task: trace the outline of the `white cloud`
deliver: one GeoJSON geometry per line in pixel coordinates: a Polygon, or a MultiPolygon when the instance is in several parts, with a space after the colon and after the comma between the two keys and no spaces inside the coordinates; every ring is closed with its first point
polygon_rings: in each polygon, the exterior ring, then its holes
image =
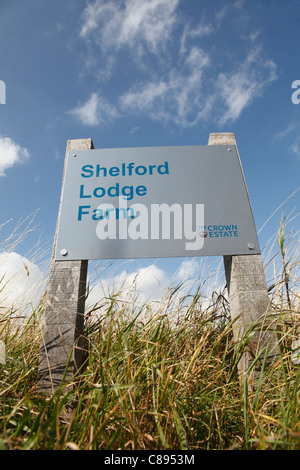
{"type": "Polygon", "coordinates": [[[38,305],[45,288],[45,279],[39,267],[31,261],[15,252],[2,252],[0,255],[0,315],[11,309],[15,309],[17,315],[30,313],[34,307],[38,305]]]}
{"type": "Polygon", "coordinates": [[[117,118],[119,115],[118,111],[103,97],[96,93],[92,93],[89,99],[83,104],[76,107],[72,110],[67,112],[72,115],[78,119],[81,123],[90,126],[95,126],[109,122],[110,122],[117,118]]]}
{"type": "Polygon", "coordinates": [[[145,110],[153,108],[155,101],[165,96],[169,89],[168,85],[164,82],[157,83],[149,83],[145,84],[140,88],[133,89],[125,93],[120,99],[121,104],[122,108],[145,110]]]}
{"type": "Polygon", "coordinates": [[[199,18],[187,19],[178,8],[180,0],[96,0],[85,8],[80,36],[86,39],[89,45],[89,63],[93,63],[96,80],[108,81],[118,69],[119,64],[128,63],[124,70],[124,80],[119,81],[118,90],[113,97],[111,102],[100,93],[94,93],[84,105],[76,108],[72,111],[84,124],[95,125],[105,121],[111,122],[118,117],[128,114],[136,116],[145,115],[150,119],[165,124],[174,124],[182,128],[194,126],[209,119],[221,125],[236,121],[247,107],[253,103],[277,77],[275,63],[264,57],[263,48],[258,45],[257,27],[251,28],[243,0],[239,0],[210,15],[205,9],[199,18]],[[224,25],[226,18],[230,22],[231,32],[222,35],[221,29],[224,25]],[[239,47],[233,52],[231,40],[233,36],[241,41],[239,47]],[[223,43],[221,49],[215,46],[214,39],[223,43]]]}
{"type": "Polygon", "coordinates": [[[97,108],[98,110],[98,95],[94,92],[90,97],[88,101],[82,105],[77,107],[70,111],[68,112],[78,118],[78,120],[84,124],[91,125],[89,126],[94,126],[98,124],[99,120],[98,113],[97,108]]]}
{"type": "Polygon", "coordinates": [[[9,137],[4,137],[0,136],[0,176],[6,176],[6,170],[16,164],[22,163],[29,159],[29,153],[27,149],[23,148],[15,142],[9,137]]]}
{"type": "Polygon", "coordinates": [[[135,43],[140,42],[152,51],[156,51],[159,44],[164,44],[169,37],[176,19],[174,12],[180,0],[127,0],[123,2],[108,0],[96,0],[93,4],[89,4],[85,9],[83,15],[83,24],[80,33],[81,37],[88,37],[96,31],[97,35],[97,41],[103,50],[111,48],[118,49],[123,46],[127,46],[132,47],[135,43]]]}
{"type": "Polygon", "coordinates": [[[300,139],[298,136],[292,143],[289,147],[288,150],[292,153],[298,157],[300,157],[300,139]]]}
{"type": "Polygon", "coordinates": [[[300,157],[300,138],[298,134],[299,132],[299,124],[297,123],[290,123],[285,129],[274,134],[273,138],[275,139],[273,140],[281,140],[287,137],[289,137],[289,139],[293,138],[293,142],[289,144],[288,149],[289,152],[297,156],[298,157],[300,157]],[[295,137],[291,137],[291,134],[297,136],[295,137]]]}
{"type": "Polygon", "coordinates": [[[132,301],[134,298],[136,306],[140,305],[146,302],[161,298],[166,287],[168,280],[166,273],[154,264],[152,264],[145,268],[142,268],[130,273],[125,270],[115,276],[108,277],[92,283],[92,287],[87,300],[87,308],[96,304],[103,299],[115,294],[119,293],[119,299],[123,302],[132,301]]]}
{"type": "Polygon", "coordinates": [[[278,139],[280,140],[282,139],[299,127],[299,124],[297,123],[291,123],[282,131],[280,131],[274,134],[274,139],[278,139]]]}
{"type": "Polygon", "coordinates": [[[137,132],[139,130],[139,126],[134,126],[130,131],[131,134],[133,134],[137,132]]]}
{"type": "Polygon", "coordinates": [[[185,45],[188,38],[200,38],[211,35],[214,31],[214,25],[211,23],[209,23],[202,22],[195,26],[196,27],[185,26],[183,36],[182,34],[181,43],[181,47],[183,47],[180,52],[186,52],[185,45]]]}
{"type": "Polygon", "coordinates": [[[210,118],[223,124],[236,121],[244,110],[252,103],[254,99],[262,95],[263,91],[277,78],[276,71],[276,66],[272,61],[264,59],[260,48],[252,48],[248,53],[244,61],[232,67],[233,71],[219,73],[215,81],[209,78],[209,72],[214,70],[211,57],[199,47],[191,46],[181,59],[179,67],[171,69],[168,75],[162,80],[154,82],[147,82],[132,88],[123,94],[120,98],[121,109],[125,112],[145,112],[152,119],[165,123],[172,122],[182,127],[194,126],[200,121],[210,118]]]}
{"type": "Polygon", "coordinates": [[[180,266],[175,275],[175,278],[180,282],[185,282],[190,279],[193,279],[198,272],[199,270],[199,264],[194,258],[190,258],[192,259],[185,260],[182,262],[180,266]]]}
{"type": "Polygon", "coordinates": [[[86,304],[87,311],[96,307],[100,310],[95,312],[96,318],[103,306],[105,313],[113,298],[116,303],[116,308],[128,305],[127,311],[130,315],[145,305],[150,307],[149,314],[174,312],[176,318],[181,314],[192,299],[195,292],[200,292],[199,307],[206,308],[211,305],[214,292],[222,292],[224,288],[224,274],[222,270],[222,263],[218,262],[216,266],[212,261],[208,266],[206,258],[197,259],[189,258],[182,261],[177,270],[171,277],[164,270],[153,264],[130,273],[124,270],[119,274],[105,277],[101,275],[100,279],[90,279],[91,289],[86,304]]]}
{"type": "Polygon", "coordinates": [[[286,128],[281,131],[275,133],[273,137],[274,141],[280,141],[288,138],[291,143],[289,143],[288,148],[288,152],[294,154],[298,159],[300,156],[300,146],[299,127],[299,123],[293,122],[290,124],[288,124],[286,128]]]}
{"type": "Polygon", "coordinates": [[[134,87],[130,90],[124,93],[120,98],[121,109],[125,111],[135,112],[146,112],[152,119],[165,122],[172,121],[181,126],[188,126],[192,125],[197,121],[202,110],[202,103],[205,99],[202,95],[202,76],[205,69],[210,66],[210,61],[209,57],[201,48],[193,47],[185,57],[180,70],[175,68],[170,71],[164,80],[145,83],[141,86],[134,87]]]}
{"type": "Polygon", "coordinates": [[[220,118],[220,123],[224,124],[235,121],[238,119],[244,109],[251,104],[254,99],[261,95],[265,88],[277,78],[276,71],[276,65],[270,60],[264,61],[260,48],[252,48],[248,54],[244,62],[239,65],[239,68],[232,73],[220,73],[217,82],[217,91],[216,95],[225,105],[223,114],[220,118]]]}

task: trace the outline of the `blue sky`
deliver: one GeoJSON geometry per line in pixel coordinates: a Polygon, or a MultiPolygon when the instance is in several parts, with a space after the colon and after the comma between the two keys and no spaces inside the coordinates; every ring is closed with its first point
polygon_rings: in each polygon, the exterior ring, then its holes
{"type": "MultiPolygon", "coordinates": [[[[1,202],[0,225],[13,218],[0,232],[0,241],[4,241],[20,219],[24,219],[37,211],[34,222],[37,227],[15,250],[25,258],[39,238],[48,249],[43,258],[49,258],[56,224],[66,143],[67,139],[92,138],[95,148],[206,145],[210,132],[234,132],[243,166],[261,247],[265,246],[277,229],[282,210],[294,216],[299,212],[300,191],[296,192],[272,218],[263,226],[276,209],[299,187],[300,141],[300,105],[292,103],[293,82],[300,79],[299,61],[300,17],[298,0],[228,0],[74,0],[67,2],[55,0],[0,1],[0,78],[6,87],[5,104],[0,104],[0,198],[1,202]]],[[[156,261],[156,275],[165,279],[177,269],[182,269],[182,259],[156,261]]],[[[141,266],[153,275],[153,260],[140,260],[127,266],[132,273],[141,266]]],[[[188,264],[193,272],[201,267],[202,259],[188,264]]],[[[299,230],[299,216],[291,221],[290,229],[299,230]]]]}

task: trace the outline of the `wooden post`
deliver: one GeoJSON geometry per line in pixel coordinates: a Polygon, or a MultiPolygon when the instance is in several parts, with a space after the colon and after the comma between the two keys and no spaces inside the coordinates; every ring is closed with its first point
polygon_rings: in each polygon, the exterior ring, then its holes
{"type": "MultiPolygon", "coordinates": [[[[58,261],[54,260],[62,198],[61,194],[59,213],[58,217],[46,294],[46,303],[43,322],[38,374],[39,390],[49,393],[54,392],[60,385],[64,378],[68,379],[79,370],[83,363],[84,357],[83,331],[86,290],[86,284],[88,264],[88,260],[72,261],[58,261]]],[[[91,139],[68,140],[67,144],[62,186],[63,191],[68,150],[94,149],[93,143],[91,139]]]]}
{"type": "MultiPolygon", "coordinates": [[[[267,358],[268,365],[278,353],[278,348],[276,335],[272,330],[270,308],[270,304],[262,258],[260,254],[246,255],[224,256],[224,265],[229,297],[231,319],[234,320],[234,338],[237,343],[242,340],[250,329],[257,325],[245,352],[239,363],[239,369],[241,373],[246,372],[251,365],[254,359],[260,352],[263,348],[268,347],[267,358]]],[[[237,148],[235,137],[233,133],[212,133],[209,137],[208,145],[235,145],[237,148]]],[[[264,354],[262,354],[261,360],[257,362],[255,370],[258,371],[264,358],[264,354]]]]}

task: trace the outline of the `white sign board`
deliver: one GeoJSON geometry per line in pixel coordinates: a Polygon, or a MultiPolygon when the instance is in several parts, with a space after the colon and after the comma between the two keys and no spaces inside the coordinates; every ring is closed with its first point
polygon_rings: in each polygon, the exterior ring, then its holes
{"type": "Polygon", "coordinates": [[[55,260],[111,259],[221,255],[256,254],[260,252],[258,240],[240,160],[234,145],[210,146],[157,147],[145,148],[101,149],[70,151],[67,156],[66,169],[63,187],[55,260]]]}

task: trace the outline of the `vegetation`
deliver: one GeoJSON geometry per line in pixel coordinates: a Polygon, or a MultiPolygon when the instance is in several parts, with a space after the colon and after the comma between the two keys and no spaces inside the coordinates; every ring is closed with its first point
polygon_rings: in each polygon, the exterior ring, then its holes
{"type": "Polygon", "coordinates": [[[234,344],[228,302],[223,294],[212,294],[209,305],[203,306],[203,293],[200,287],[195,292],[181,295],[182,286],[171,287],[161,302],[154,304],[124,303],[121,291],[110,295],[105,307],[101,306],[102,300],[86,314],[85,334],[90,348],[85,370],[71,382],[65,382],[52,396],[45,396],[37,390],[37,372],[40,338],[40,323],[44,305],[44,298],[19,329],[11,328],[11,311],[0,309],[0,339],[6,344],[6,362],[0,365],[0,449],[91,450],[143,449],[158,450],[168,449],[211,450],[235,449],[248,450],[300,450],[300,411],[299,366],[296,352],[292,349],[295,339],[299,338],[299,246],[296,233],[291,233],[285,241],[285,223],[283,219],[277,239],[278,243],[275,255],[267,257],[266,270],[272,267],[274,278],[268,281],[270,297],[277,320],[276,325],[280,354],[271,366],[262,370],[256,386],[252,387],[251,369],[242,376],[238,374],[237,365],[248,338],[243,338],[240,345],[234,344]]]}

